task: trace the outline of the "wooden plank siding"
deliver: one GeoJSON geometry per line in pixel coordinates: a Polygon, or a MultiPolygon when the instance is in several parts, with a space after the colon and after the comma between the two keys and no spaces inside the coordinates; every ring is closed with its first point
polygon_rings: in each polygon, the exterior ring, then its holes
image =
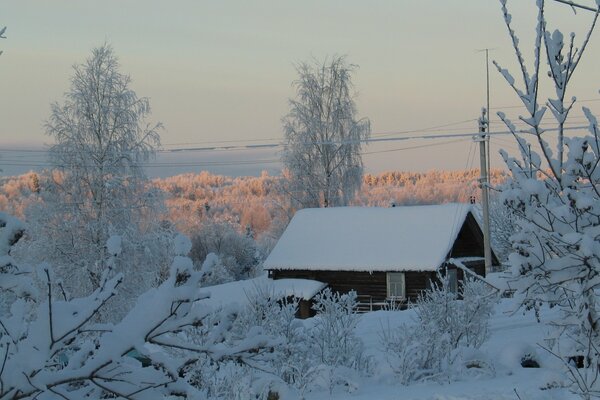
{"type": "MultiPolygon", "coordinates": [[[[464,223],[458,235],[452,248],[447,257],[448,258],[473,257],[484,257],[484,250],[483,233],[478,223],[470,212],[468,213],[464,223]]],[[[485,277],[484,261],[482,259],[481,264],[482,268],[478,268],[477,273],[485,277]]],[[[492,264],[496,266],[500,265],[499,261],[493,251],[492,253],[492,264]]],[[[468,268],[472,268],[470,264],[468,268]]]]}
{"type": "MultiPolygon", "coordinates": [[[[316,280],[327,283],[329,288],[335,292],[346,293],[352,290],[356,291],[359,296],[371,296],[374,302],[384,302],[387,298],[387,289],[386,272],[377,272],[335,271],[286,270],[271,270],[269,276],[273,279],[295,278],[316,280]]],[[[435,276],[435,272],[427,272],[405,271],[405,286],[407,298],[412,301],[416,299],[421,292],[429,287],[430,282],[435,276]]]]}

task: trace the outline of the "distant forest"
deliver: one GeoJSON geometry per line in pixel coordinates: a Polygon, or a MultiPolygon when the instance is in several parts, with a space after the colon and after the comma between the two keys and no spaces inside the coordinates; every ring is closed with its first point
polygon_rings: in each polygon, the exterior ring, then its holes
{"type": "MultiPolygon", "coordinates": [[[[199,174],[184,174],[151,181],[162,192],[165,201],[164,220],[183,233],[192,236],[198,233],[200,227],[208,223],[226,223],[234,227],[238,232],[250,235],[257,241],[263,241],[267,250],[279,236],[295,212],[290,203],[281,183],[281,176],[272,176],[265,172],[260,177],[230,177],[203,172],[199,174]]],[[[364,175],[362,188],[352,205],[361,206],[378,206],[432,204],[455,202],[479,201],[478,170],[463,170],[453,171],[434,170],[426,172],[410,172],[392,171],[375,175],[369,174],[364,175]]],[[[27,220],[27,208],[31,203],[43,201],[44,176],[31,172],[20,176],[0,178],[0,210],[27,220]]],[[[491,175],[492,186],[501,184],[509,174],[505,170],[494,169],[491,175]]]]}

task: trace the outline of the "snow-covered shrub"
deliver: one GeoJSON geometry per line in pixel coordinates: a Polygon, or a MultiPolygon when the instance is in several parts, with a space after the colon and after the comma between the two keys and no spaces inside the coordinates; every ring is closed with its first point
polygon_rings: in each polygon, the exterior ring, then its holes
{"type": "Polygon", "coordinates": [[[438,351],[442,354],[448,354],[452,351],[462,346],[475,348],[479,348],[489,336],[488,323],[493,310],[493,306],[497,298],[495,293],[481,281],[475,280],[469,278],[462,283],[459,294],[451,290],[448,275],[438,276],[439,281],[432,284],[432,288],[424,292],[418,299],[416,303],[416,309],[417,317],[422,326],[427,324],[427,331],[434,334],[440,347],[438,351]]]}
{"type": "MultiPolygon", "coordinates": [[[[95,317],[115,294],[122,279],[122,274],[114,274],[111,268],[114,260],[109,260],[98,288],[86,297],[70,298],[57,294],[57,284],[51,267],[44,263],[36,270],[45,290],[39,294],[28,290],[31,284],[22,273],[22,269],[11,261],[8,251],[22,233],[19,224],[0,214],[0,248],[2,260],[11,262],[12,268],[8,269],[5,263],[2,272],[2,282],[20,282],[32,300],[27,305],[20,297],[14,300],[8,312],[0,315],[0,398],[30,399],[55,398],[119,398],[142,399],[175,396],[182,398],[196,398],[205,394],[187,381],[185,371],[206,358],[218,363],[233,360],[243,364],[259,358],[276,343],[259,330],[251,329],[236,340],[229,340],[232,327],[239,314],[238,310],[228,309],[215,313],[207,307],[203,307],[201,300],[208,296],[198,290],[202,274],[194,270],[192,261],[183,255],[176,256],[171,266],[169,276],[163,283],[141,295],[130,312],[117,322],[100,324],[94,322],[95,317]],[[207,326],[201,345],[186,339],[185,330],[200,326],[207,326]],[[129,354],[134,354],[145,359],[143,364],[129,354]],[[174,348],[180,352],[178,357],[170,356],[174,348]]],[[[117,254],[119,250],[118,240],[114,237],[108,247],[117,254]]],[[[7,288],[3,284],[0,288],[0,297],[5,299],[7,288]]]]}
{"type": "Polygon", "coordinates": [[[298,300],[294,298],[289,299],[277,297],[268,286],[264,287],[257,287],[252,293],[248,293],[249,302],[241,321],[247,326],[259,326],[264,328],[266,333],[280,340],[280,345],[276,347],[270,365],[272,371],[284,382],[302,392],[309,389],[317,371],[315,367],[315,355],[310,338],[310,331],[304,324],[302,320],[296,318],[298,307],[298,300]]]}
{"type": "Polygon", "coordinates": [[[598,301],[598,290],[600,286],[600,246],[598,240],[600,233],[600,133],[597,119],[587,107],[581,107],[588,123],[588,135],[567,135],[565,125],[577,99],[567,96],[568,85],[586,49],[598,18],[598,12],[594,15],[586,36],[578,48],[574,32],[567,38],[559,30],[548,31],[543,0],[538,1],[538,17],[533,51],[534,57],[533,69],[527,66],[516,35],[512,27],[512,18],[506,6],[506,0],[501,0],[504,19],[516,54],[522,80],[519,84],[506,69],[496,66],[525,107],[526,115],[518,117],[527,129],[518,129],[504,113],[497,113],[516,139],[521,157],[513,157],[502,151],[502,155],[513,176],[503,189],[502,199],[517,217],[519,231],[512,238],[514,252],[509,258],[515,279],[514,285],[523,298],[523,306],[537,310],[543,303],[559,307],[563,314],[550,323],[556,328],[547,350],[561,358],[572,382],[572,389],[586,399],[600,395],[600,305],[598,301]],[[539,79],[548,76],[554,92],[545,102],[540,92],[544,85],[539,79]],[[582,356],[584,367],[579,369],[568,361],[570,356],[582,356]],[[549,109],[554,120],[554,128],[549,132],[549,121],[542,119],[549,109]],[[551,145],[550,138],[556,141],[556,146],[551,145]]]}
{"type": "Polygon", "coordinates": [[[324,385],[331,390],[337,385],[342,385],[352,391],[356,382],[355,376],[357,372],[364,373],[369,373],[371,368],[371,362],[364,352],[364,346],[360,338],[356,336],[355,329],[359,318],[356,312],[357,298],[356,292],[352,291],[344,295],[327,288],[315,296],[313,308],[317,313],[314,319],[314,324],[311,330],[311,341],[316,348],[317,360],[320,365],[320,375],[324,385]]]}
{"type": "Polygon", "coordinates": [[[484,282],[476,279],[468,278],[461,287],[460,292],[460,310],[461,310],[459,323],[463,325],[463,332],[456,339],[457,344],[462,341],[467,347],[478,348],[489,338],[489,322],[494,310],[494,306],[498,301],[498,293],[484,282]]]}
{"type": "MultiPolygon", "coordinates": [[[[226,264],[223,259],[223,258],[214,253],[209,253],[203,262],[201,268],[205,273],[203,279],[203,284],[206,286],[212,286],[235,281],[235,262],[226,264]]],[[[228,258],[230,262],[232,260],[228,258]]]]}
{"type": "Polygon", "coordinates": [[[380,340],[388,363],[401,384],[406,385],[412,382],[418,381],[427,376],[431,375],[430,368],[428,368],[429,353],[424,345],[418,325],[412,325],[404,324],[393,330],[390,326],[384,328],[381,333],[380,340]]]}
{"type": "MultiPolygon", "coordinates": [[[[441,376],[452,378],[452,374],[461,373],[463,369],[472,366],[467,355],[475,353],[466,349],[478,349],[489,336],[488,325],[497,296],[482,282],[469,279],[463,282],[459,293],[451,291],[448,276],[439,274],[437,282],[432,283],[432,287],[420,295],[414,306],[415,314],[415,324],[404,325],[397,329],[384,329],[381,336],[381,341],[388,357],[388,363],[403,384],[426,379],[435,379],[441,376]]],[[[479,364],[482,368],[490,365],[482,358],[479,364]]]]}
{"type": "Polygon", "coordinates": [[[234,324],[233,337],[242,337],[251,329],[261,329],[263,333],[277,341],[272,352],[262,359],[259,368],[252,369],[242,365],[228,364],[227,370],[211,368],[202,368],[202,377],[205,387],[212,393],[218,393],[226,398],[236,398],[237,394],[231,391],[234,386],[239,384],[239,376],[252,378],[253,385],[247,388],[247,393],[252,393],[255,398],[266,399],[270,392],[271,396],[282,395],[290,390],[301,396],[308,391],[325,388],[331,390],[338,386],[351,390],[355,389],[358,376],[369,372],[370,364],[363,352],[362,343],[353,333],[358,317],[354,314],[355,294],[339,295],[326,291],[317,297],[316,308],[324,314],[309,320],[300,320],[296,318],[299,300],[282,298],[274,293],[269,285],[256,287],[252,292],[248,293],[248,304],[234,324]]]}
{"type": "Polygon", "coordinates": [[[319,357],[322,364],[333,366],[343,366],[359,370],[363,367],[363,363],[367,360],[363,359],[363,345],[360,339],[355,335],[354,331],[358,322],[358,316],[356,312],[357,294],[353,291],[342,295],[327,288],[315,296],[313,308],[317,313],[312,333],[313,339],[319,351],[319,357]]]}
{"type": "MultiPolygon", "coordinates": [[[[274,346],[259,360],[255,360],[250,364],[239,363],[232,360],[224,362],[215,362],[211,357],[203,356],[197,363],[186,368],[186,378],[191,385],[200,389],[210,398],[235,399],[267,399],[271,396],[282,395],[292,389],[302,393],[310,388],[318,370],[315,366],[315,356],[310,344],[310,335],[302,321],[295,318],[298,302],[292,299],[282,299],[273,292],[272,288],[268,286],[258,286],[248,293],[248,303],[241,311],[232,325],[231,331],[226,338],[228,342],[243,340],[251,332],[260,332],[273,339],[274,346]]],[[[219,315],[212,314],[205,325],[190,328],[185,334],[196,345],[203,346],[211,327],[210,319],[219,315]]]]}
{"type": "Polygon", "coordinates": [[[261,260],[260,253],[253,238],[237,231],[232,223],[224,222],[207,222],[201,226],[200,230],[192,236],[192,248],[190,256],[198,266],[210,259],[215,261],[212,274],[206,276],[206,284],[214,285],[237,280],[252,278],[258,273],[257,268],[261,260]],[[211,252],[217,256],[217,260],[210,256],[211,252]]]}

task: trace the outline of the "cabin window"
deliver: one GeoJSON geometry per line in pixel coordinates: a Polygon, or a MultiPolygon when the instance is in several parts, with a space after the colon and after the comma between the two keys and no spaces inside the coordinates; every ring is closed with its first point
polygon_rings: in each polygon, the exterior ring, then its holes
{"type": "Polygon", "coordinates": [[[387,275],[387,298],[400,298],[405,299],[405,274],[402,272],[388,272],[387,275]]]}

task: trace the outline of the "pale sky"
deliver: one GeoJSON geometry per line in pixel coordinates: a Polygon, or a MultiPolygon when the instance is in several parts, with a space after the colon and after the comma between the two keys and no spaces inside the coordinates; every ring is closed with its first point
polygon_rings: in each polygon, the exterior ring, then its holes
{"type": "MultiPolygon", "coordinates": [[[[497,0],[409,0],[365,1],[351,0],[257,1],[53,0],[1,0],[0,5],[0,26],[7,25],[6,39],[0,42],[0,127],[0,150],[12,147],[29,148],[51,143],[43,128],[52,101],[60,101],[68,86],[73,64],[83,62],[93,47],[110,42],[121,62],[121,71],[131,75],[137,95],[150,97],[153,112],[152,119],[166,125],[161,140],[167,146],[182,143],[206,146],[206,141],[271,141],[282,138],[281,119],[288,109],[287,99],[294,94],[291,83],[296,77],[294,63],[333,54],[346,54],[350,62],[359,65],[354,77],[359,116],[371,119],[373,133],[402,132],[476,119],[485,101],[485,58],[475,49],[494,48],[490,56],[516,73],[514,56],[497,0]]],[[[458,169],[469,165],[467,158],[472,146],[469,141],[392,152],[363,155],[367,171],[399,170],[458,169]]],[[[600,99],[599,39],[596,31],[569,93],[585,100],[600,99]]],[[[547,0],[547,12],[551,25],[579,34],[578,43],[593,13],[581,11],[574,15],[569,7],[547,0]]],[[[536,15],[535,0],[509,0],[516,29],[525,47],[531,44],[536,15]]],[[[224,152],[195,152],[170,158],[200,164],[205,161],[275,159],[276,153],[224,152]]],[[[495,70],[491,69],[491,107],[514,106],[520,104],[495,70]]],[[[416,140],[368,145],[365,152],[420,146],[449,140],[416,140]]],[[[434,134],[476,131],[473,121],[429,132],[434,134]]],[[[200,165],[164,170],[159,175],[203,169],[200,165]]],[[[256,168],[242,166],[234,171],[213,169],[222,173],[256,173],[256,168]]],[[[512,146],[508,137],[493,144],[491,152],[496,153],[500,143],[512,146]]],[[[600,100],[581,103],[600,112],[600,100]]],[[[275,171],[280,167],[272,162],[263,167],[275,171]]],[[[508,108],[508,115],[517,115],[520,109],[508,108]]],[[[594,5],[594,0],[579,0],[581,4],[594,5]]],[[[526,56],[533,54],[530,47],[522,48],[526,56]]],[[[9,159],[11,153],[2,153],[0,161],[9,159]]],[[[0,165],[8,174],[10,165],[0,165]]],[[[500,166],[497,156],[492,163],[500,166]]]]}

